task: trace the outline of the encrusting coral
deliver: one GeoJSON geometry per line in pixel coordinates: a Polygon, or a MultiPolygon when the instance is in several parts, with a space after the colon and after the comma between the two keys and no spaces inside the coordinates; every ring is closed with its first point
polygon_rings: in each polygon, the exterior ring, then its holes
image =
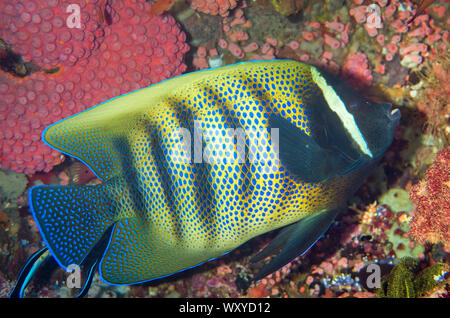
{"type": "Polygon", "coordinates": [[[450,105],[449,101],[450,91],[450,53],[446,53],[445,55],[440,56],[434,61],[427,61],[423,70],[423,93],[418,101],[417,106],[420,111],[426,114],[427,118],[427,133],[431,133],[437,136],[437,132],[443,132],[440,137],[442,137],[448,141],[449,136],[448,125],[450,117],[450,105]]]}
{"type": "MultiPolygon", "coordinates": [[[[24,58],[39,66],[48,67],[58,66],[52,75],[45,72],[35,72],[23,78],[0,71],[0,167],[29,174],[39,171],[49,172],[54,166],[60,164],[65,158],[58,152],[48,147],[41,140],[41,133],[48,125],[114,97],[161,81],[181,74],[185,71],[184,56],[189,49],[185,34],[172,16],[167,14],[150,18],[149,13],[151,5],[141,0],[115,1],[110,9],[111,24],[102,26],[102,42],[83,37],[83,45],[90,47],[86,42],[92,43],[92,49],[88,55],[61,55],[62,51],[69,52],[63,44],[55,59],[40,59],[41,55],[52,57],[46,51],[48,46],[54,47],[53,42],[43,41],[59,37],[58,28],[50,28],[39,43],[32,41],[30,43],[10,40],[13,46],[28,47],[31,53],[38,49],[43,51],[24,58]]],[[[6,27],[5,22],[9,19],[16,24],[26,26],[13,8],[11,0],[0,5],[0,37],[3,33],[6,39],[20,36],[6,27]],[[11,8],[2,13],[1,8],[11,8]]],[[[35,1],[27,0],[19,2],[16,7],[25,17],[32,13],[36,16],[50,16],[51,11],[36,5],[35,1]]],[[[66,1],[55,2],[54,8],[65,7],[66,1]]],[[[79,1],[81,8],[84,1],[79,1]]],[[[53,50],[59,50],[57,45],[53,50]]]]}

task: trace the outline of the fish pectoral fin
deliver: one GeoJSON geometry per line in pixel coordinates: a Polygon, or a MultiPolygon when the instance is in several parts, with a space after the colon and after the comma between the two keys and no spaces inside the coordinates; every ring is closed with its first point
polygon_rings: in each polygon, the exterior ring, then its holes
{"type": "Polygon", "coordinates": [[[311,183],[322,182],[344,174],[356,163],[342,154],[337,147],[325,148],[318,144],[312,135],[308,135],[285,118],[279,115],[273,114],[269,117],[270,128],[279,128],[279,137],[278,144],[279,158],[281,162],[291,174],[299,178],[301,181],[311,183]]]}
{"type": "Polygon", "coordinates": [[[276,252],[279,251],[288,240],[294,231],[296,222],[294,224],[287,226],[283,229],[280,232],[265,248],[260,251],[250,259],[251,264],[252,263],[256,263],[272,255],[276,252]]]}
{"type": "Polygon", "coordinates": [[[302,255],[308,251],[322,236],[328,229],[336,217],[340,210],[330,210],[332,211],[321,212],[314,214],[284,228],[270,244],[250,260],[252,262],[257,262],[274,253],[277,249],[281,248],[281,252],[273,258],[254,276],[253,281],[258,281],[268,275],[284,266],[293,260],[298,256],[302,255]]]}

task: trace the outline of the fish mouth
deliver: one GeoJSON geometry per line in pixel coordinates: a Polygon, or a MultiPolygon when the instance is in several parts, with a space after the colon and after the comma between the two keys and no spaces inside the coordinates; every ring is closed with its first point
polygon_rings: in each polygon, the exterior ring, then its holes
{"type": "Polygon", "coordinates": [[[390,111],[390,119],[394,122],[398,123],[401,117],[401,113],[399,109],[397,108],[390,111]]]}
{"type": "Polygon", "coordinates": [[[401,113],[399,109],[398,108],[392,109],[392,104],[390,103],[382,103],[382,105],[384,108],[386,113],[385,113],[388,118],[391,122],[395,122],[397,125],[401,117],[401,113]]]}

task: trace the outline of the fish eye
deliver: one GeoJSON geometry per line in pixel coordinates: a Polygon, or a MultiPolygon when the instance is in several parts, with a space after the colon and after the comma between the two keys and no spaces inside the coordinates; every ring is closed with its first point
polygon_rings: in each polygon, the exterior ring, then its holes
{"type": "Polygon", "coordinates": [[[360,105],[358,105],[364,107],[362,108],[371,107],[371,105],[372,105],[370,100],[364,99],[360,102],[360,105]]]}
{"type": "Polygon", "coordinates": [[[352,109],[357,109],[358,107],[358,103],[357,102],[353,102],[349,104],[349,108],[352,109]]]}

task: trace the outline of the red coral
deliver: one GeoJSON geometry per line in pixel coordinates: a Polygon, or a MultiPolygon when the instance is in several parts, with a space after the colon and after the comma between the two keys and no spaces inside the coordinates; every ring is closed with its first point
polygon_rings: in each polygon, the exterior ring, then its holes
{"type": "Polygon", "coordinates": [[[186,66],[183,62],[184,54],[189,50],[189,46],[185,43],[186,37],[172,16],[168,15],[151,17],[145,13],[150,11],[150,5],[144,1],[136,0],[132,1],[115,1],[114,6],[115,13],[111,27],[105,30],[106,37],[99,50],[89,59],[76,66],[73,71],[86,79],[83,84],[86,91],[90,91],[95,101],[86,100],[88,107],[114,97],[161,81],[178,75],[186,70],[186,66]]]}
{"type": "Polygon", "coordinates": [[[418,109],[426,114],[430,132],[435,132],[439,130],[438,127],[443,126],[442,130],[444,130],[448,120],[448,115],[450,112],[450,105],[448,101],[450,94],[450,60],[445,58],[438,58],[435,62],[427,64],[426,69],[427,79],[424,86],[424,92],[418,102],[418,109]]]}
{"type": "Polygon", "coordinates": [[[180,74],[186,70],[186,66],[183,62],[184,55],[189,48],[185,41],[186,37],[172,16],[167,15],[150,18],[147,13],[150,5],[142,1],[115,1],[113,8],[112,25],[105,28],[105,39],[101,46],[87,59],[80,60],[74,67],[64,67],[58,73],[51,75],[36,73],[23,79],[18,79],[0,71],[0,160],[0,167],[30,174],[39,171],[48,171],[56,164],[60,163],[63,158],[60,153],[45,145],[40,139],[43,130],[50,124],[119,95],[132,91],[180,74]]]}
{"type": "Polygon", "coordinates": [[[410,236],[420,243],[430,242],[435,243],[442,242],[446,248],[450,248],[450,148],[445,148],[438,153],[434,162],[426,172],[425,179],[421,181],[411,189],[410,198],[416,205],[415,213],[410,225],[410,236]]]}
{"type": "Polygon", "coordinates": [[[266,289],[267,285],[263,283],[260,282],[253,287],[248,290],[250,297],[255,298],[261,298],[269,296],[269,290],[266,289]]]}
{"type": "Polygon", "coordinates": [[[74,103],[70,103],[72,98],[70,90],[75,85],[70,82],[64,83],[61,77],[47,77],[42,74],[34,74],[25,80],[17,80],[4,73],[0,73],[0,94],[5,97],[0,102],[0,120],[1,124],[0,133],[0,167],[22,172],[30,173],[36,171],[49,171],[56,164],[61,162],[60,154],[43,144],[40,140],[40,136],[46,125],[72,114],[79,110],[74,103]]]}

